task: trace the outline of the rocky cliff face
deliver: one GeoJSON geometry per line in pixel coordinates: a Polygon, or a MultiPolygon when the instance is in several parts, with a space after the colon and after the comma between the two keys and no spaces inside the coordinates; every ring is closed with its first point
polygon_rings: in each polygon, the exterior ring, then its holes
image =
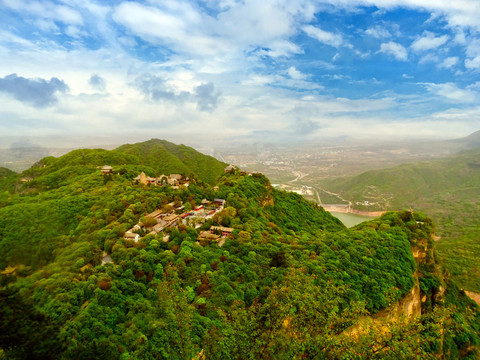
{"type": "Polygon", "coordinates": [[[390,320],[398,320],[403,316],[409,319],[417,317],[421,315],[422,305],[420,288],[418,279],[418,275],[419,274],[415,273],[415,284],[411,291],[408,295],[385,310],[385,313],[382,312],[377,315],[383,316],[390,320]]]}
{"type": "MultiPolygon", "coordinates": [[[[426,300],[426,296],[422,297],[419,282],[418,270],[414,272],[415,284],[410,293],[401,300],[391,305],[391,306],[375,315],[373,319],[379,320],[383,319],[395,321],[403,317],[410,319],[420,316],[422,312],[422,305],[426,300]]],[[[418,268],[420,264],[425,262],[427,257],[427,251],[431,250],[428,249],[427,240],[419,242],[417,245],[412,247],[412,253],[418,268]]]]}
{"type": "Polygon", "coordinates": [[[413,275],[415,279],[415,284],[410,293],[402,299],[391,305],[387,308],[379,312],[369,319],[365,319],[352,328],[348,329],[346,333],[352,336],[354,336],[367,330],[372,324],[369,322],[373,321],[374,326],[379,326],[388,332],[388,323],[397,322],[404,318],[412,320],[418,317],[422,314],[422,306],[427,300],[427,296],[422,294],[419,282],[419,269],[420,264],[425,263],[427,258],[427,252],[430,251],[427,240],[419,241],[419,242],[414,246],[412,246],[412,253],[417,265],[417,270],[413,275]]]}
{"type": "Polygon", "coordinates": [[[267,189],[267,193],[260,203],[262,207],[273,206],[275,205],[272,192],[273,189],[271,185],[269,183],[266,187],[267,189]]]}

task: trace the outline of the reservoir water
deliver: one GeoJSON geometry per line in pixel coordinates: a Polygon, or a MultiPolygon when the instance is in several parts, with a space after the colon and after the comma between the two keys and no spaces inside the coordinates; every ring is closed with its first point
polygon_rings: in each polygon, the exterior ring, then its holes
{"type": "Polygon", "coordinates": [[[372,217],[360,215],[348,213],[330,212],[333,216],[337,217],[346,227],[352,227],[362,222],[374,219],[374,217],[372,217]]]}

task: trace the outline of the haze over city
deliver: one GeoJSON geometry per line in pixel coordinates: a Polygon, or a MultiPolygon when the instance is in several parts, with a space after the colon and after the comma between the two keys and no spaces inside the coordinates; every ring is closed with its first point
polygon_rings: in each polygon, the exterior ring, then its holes
{"type": "Polygon", "coordinates": [[[476,1],[380,0],[330,1],[139,1],[19,1],[1,0],[0,5],[0,128],[2,135],[14,138],[33,136],[79,136],[137,138],[159,137],[182,141],[186,139],[208,140],[213,135],[221,139],[289,141],[336,137],[385,137],[445,138],[462,137],[478,130],[480,110],[478,103],[480,91],[480,4],[476,1]]]}

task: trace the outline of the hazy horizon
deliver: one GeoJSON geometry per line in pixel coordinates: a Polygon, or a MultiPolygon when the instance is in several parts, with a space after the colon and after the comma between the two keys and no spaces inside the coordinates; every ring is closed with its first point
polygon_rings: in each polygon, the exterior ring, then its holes
{"type": "Polygon", "coordinates": [[[0,149],[42,148],[63,149],[94,148],[94,147],[103,148],[108,150],[127,143],[135,143],[147,141],[151,139],[159,139],[168,141],[177,144],[182,144],[193,147],[199,150],[207,148],[215,149],[228,148],[240,148],[244,146],[263,145],[285,146],[300,149],[306,147],[317,146],[340,146],[344,145],[348,146],[372,144],[384,145],[391,143],[392,145],[409,144],[416,144],[433,141],[452,140],[461,139],[466,136],[456,137],[434,136],[414,136],[410,137],[402,136],[397,137],[393,136],[379,138],[373,135],[369,137],[350,137],[342,135],[320,138],[311,138],[306,141],[302,141],[298,139],[286,137],[287,141],[285,139],[264,137],[260,136],[254,137],[220,139],[214,143],[205,142],[201,139],[194,136],[164,136],[161,134],[152,134],[148,135],[133,135],[127,136],[121,135],[109,137],[93,136],[16,136],[0,136],[0,149]]]}

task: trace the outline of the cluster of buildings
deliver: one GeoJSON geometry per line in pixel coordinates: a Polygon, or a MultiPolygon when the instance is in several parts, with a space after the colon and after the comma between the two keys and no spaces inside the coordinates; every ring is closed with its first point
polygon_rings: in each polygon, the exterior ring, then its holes
{"type": "Polygon", "coordinates": [[[366,200],[365,201],[359,202],[355,202],[355,205],[369,206],[373,206],[378,204],[375,202],[370,202],[366,200]]]}
{"type": "MultiPolygon", "coordinates": [[[[135,183],[140,183],[145,185],[149,184],[158,185],[169,185],[177,189],[180,186],[189,186],[189,177],[184,177],[180,174],[171,174],[168,176],[163,174],[158,177],[152,177],[148,176],[142,171],[138,176],[133,179],[135,183]]],[[[229,165],[225,168],[225,172],[228,173],[234,172],[238,168],[233,165],[229,165]]],[[[241,171],[241,173],[245,174],[245,171],[241,171]]],[[[252,173],[248,173],[248,175],[252,175],[252,173]]]]}
{"type": "MultiPolygon", "coordinates": [[[[212,201],[205,199],[202,200],[201,205],[190,211],[184,211],[184,207],[182,204],[176,208],[174,203],[167,204],[173,209],[168,212],[163,209],[157,209],[153,212],[145,216],[145,218],[155,219],[148,221],[148,226],[140,222],[130,229],[124,235],[125,239],[137,242],[141,237],[140,233],[146,233],[150,235],[156,235],[168,228],[182,224],[193,223],[197,229],[209,218],[224,208],[225,200],[217,198],[212,201]]],[[[169,185],[175,188],[189,185],[189,178],[183,176],[179,174],[162,175],[158,177],[149,177],[142,171],[138,176],[133,179],[135,183],[158,185],[169,185]]],[[[220,246],[222,246],[226,238],[233,232],[233,228],[218,226],[212,226],[209,230],[200,232],[198,239],[199,243],[206,241],[211,242],[215,241],[220,246]]],[[[238,170],[234,165],[230,165],[225,168],[226,174],[238,170]]],[[[242,174],[252,176],[250,172],[241,171],[242,174]]],[[[168,234],[163,240],[168,243],[168,234]]],[[[218,186],[214,186],[214,191],[218,191],[218,186]]],[[[101,171],[105,173],[103,169],[109,170],[105,166],[101,171]]]]}
{"type": "Polygon", "coordinates": [[[300,195],[304,196],[309,195],[309,196],[313,196],[313,188],[309,186],[303,185],[302,186],[294,188],[291,190],[286,190],[289,191],[294,192],[300,195]]]}
{"type": "Polygon", "coordinates": [[[314,195],[312,186],[301,185],[299,186],[294,186],[286,184],[272,184],[272,186],[278,189],[287,191],[288,192],[293,192],[303,196],[312,196],[314,195]]]}
{"type": "Polygon", "coordinates": [[[205,242],[209,243],[212,242],[216,242],[219,247],[223,246],[227,237],[232,233],[234,229],[229,227],[217,226],[211,226],[209,230],[200,232],[198,239],[199,243],[205,242]]]}
{"type": "MultiPolygon", "coordinates": [[[[191,211],[184,211],[185,207],[182,204],[176,207],[174,202],[167,204],[172,210],[168,212],[163,209],[157,209],[144,217],[149,219],[148,224],[138,223],[124,234],[125,240],[132,240],[136,242],[141,238],[140,233],[145,232],[149,235],[156,235],[168,228],[181,224],[187,224],[189,221],[196,225],[196,228],[200,227],[205,221],[213,216],[217,212],[223,210],[225,203],[224,199],[215,198],[213,202],[203,198],[200,206],[191,211]]],[[[211,234],[210,240],[220,241],[225,239],[233,230],[232,228],[216,227],[213,225],[208,233],[211,234]]],[[[206,239],[204,232],[200,232],[199,240],[206,239]]],[[[168,241],[168,236],[165,236],[163,240],[166,242],[168,241]]]]}
{"type": "Polygon", "coordinates": [[[162,175],[158,177],[151,177],[147,176],[143,171],[138,176],[133,179],[135,183],[140,183],[145,185],[149,184],[158,185],[169,185],[173,187],[185,186],[189,186],[189,177],[185,178],[179,174],[162,175]]]}
{"type": "MultiPolygon", "coordinates": [[[[169,185],[177,189],[180,186],[186,186],[188,187],[190,179],[179,174],[162,175],[158,177],[153,177],[147,176],[143,171],[132,180],[136,183],[140,183],[145,185],[150,184],[163,186],[164,185],[169,185]]],[[[105,165],[100,168],[101,172],[105,175],[112,174],[114,171],[113,167],[109,165],[105,165]]],[[[225,169],[225,173],[231,173],[239,169],[233,165],[228,165],[225,169]]],[[[240,171],[241,174],[250,176],[254,173],[241,170],[240,171]]]]}
{"type": "MultiPolygon", "coordinates": [[[[180,174],[162,175],[158,177],[151,177],[146,175],[145,172],[141,172],[138,176],[133,179],[134,182],[139,183],[146,185],[148,184],[161,185],[169,185],[173,187],[185,186],[189,185],[189,177],[184,177],[180,174]]],[[[113,167],[109,165],[105,165],[100,168],[101,172],[105,175],[112,174],[114,171],[113,167]]]]}
{"type": "Polygon", "coordinates": [[[240,171],[238,172],[242,175],[246,175],[251,176],[254,174],[259,174],[259,172],[251,172],[243,170],[239,170],[236,166],[232,165],[228,165],[225,169],[225,173],[232,173],[236,171],[240,171]]]}

